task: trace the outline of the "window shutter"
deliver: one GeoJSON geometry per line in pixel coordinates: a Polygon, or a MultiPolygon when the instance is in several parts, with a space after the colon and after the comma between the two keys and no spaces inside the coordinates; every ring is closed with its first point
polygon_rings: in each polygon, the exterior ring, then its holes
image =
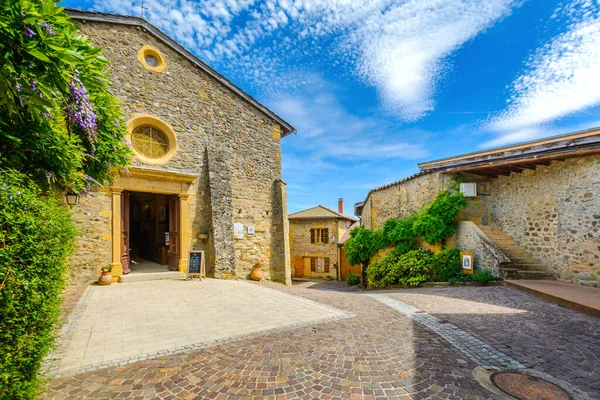
{"type": "Polygon", "coordinates": [[[315,257],[311,257],[311,271],[314,272],[316,271],[316,259],[315,257]]]}
{"type": "Polygon", "coordinates": [[[323,243],[328,244],[329,242],[329,232],[328,228],[327,228],[323,230],[323,243]]]}
{"type": "Polygon", "coordinates": [[[315,229],[310,229],[310,241],[311,243],[315,243],[315,229]]]}
{"type": "Polygon", "coordinates": [[[324,260],[324,271],[325,273],[329,273],[330,271],[330,260],[327,256],[324,260]]]}

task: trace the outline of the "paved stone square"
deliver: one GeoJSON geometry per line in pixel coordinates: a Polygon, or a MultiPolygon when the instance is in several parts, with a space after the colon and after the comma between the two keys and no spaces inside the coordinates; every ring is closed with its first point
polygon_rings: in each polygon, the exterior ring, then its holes
{"type": "Polygon", "coordinates": [[[49,372],[56,375],[62,375],[185,351],[246,336],[287,328],[307,325],[352,316],[352,314],[302,298],[241,281],[207,279],[203,280],[171,280],[151,281],[105,286],[90,285],[83,294],[62,331],[59,348],[51,357],[49,372]]]}
{"type": "Polygon", "coordinates": [[[101,399],[124,398],[134,399],[273,398],[331,399],[335,398],[466,399],[502,399],[485,388],[472,376],[477,364],[461,346],[448,342],[454,338],[436,325],[452,324],[451,334],[477,342],[476,349],[504,355],[525,367],[541,371],[567,382],[594,399],[600,391],[600,323],[598,319],[561,308],[524,293],[504,287],[471,287],[365,292],[359,292],[338,282],[303,282],[290,287],[269,283],[250,284],[262,290],[272,289],[312,300],[357,315],[351,318],[339,318],[325,323],[283,330],[149,360],[62,377],[49,382],[45,399],[101,399]],[[425,324],[435,320],[431,328],[425,324]]]}

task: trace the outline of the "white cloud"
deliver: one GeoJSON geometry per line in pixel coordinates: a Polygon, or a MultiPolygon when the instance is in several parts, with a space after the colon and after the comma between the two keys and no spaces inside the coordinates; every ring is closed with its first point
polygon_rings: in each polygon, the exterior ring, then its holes
{"type": "Polygon", "coordinates": [[[575,114],[600,104],[600,79],[598,74],[600,70],[600,6],[596,0],[573,1],[568,7],[557,11],[555,18],[567,17],[568,29],[539,48],[535,52],[526,63],[524,70],[512,84],[510,97],[507,108],[489,122],[489,128],[501,135],[489,143],[508,143],[529,139],[534,131],[541,135],[541,127],[567,116],[575,114]]]}
{"type": "MultiPolygon", "coordinates": [[[[277,66],[283,62],[301,59],[309,64],[348,65],[350,72],[377,89],[383,104],[392,112],[409,121],[420,119],[434,108],[436,85],[448,66],[448,57],[467,42],[510,12],[521,0],[288,0],[256,2],[252,0],[146,0],[147,18],[190,49],[263,88],[272,85],[282,72],[277,66]]],[[[97,9],[139,15],[139,9],[132,0],[94,0],[97,9]]]]}

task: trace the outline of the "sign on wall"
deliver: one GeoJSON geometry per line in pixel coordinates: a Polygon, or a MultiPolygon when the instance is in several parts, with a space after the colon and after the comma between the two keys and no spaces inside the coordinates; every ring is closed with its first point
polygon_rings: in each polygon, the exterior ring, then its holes
{"type": "Polygon", "coordinates": [[[244,237],[244,226],[243,224],[238,222],[234,224],[234,237],[238,239],[243,239],[244,237]]]}
{"type": "Polygon", "coordinates": [[[255,233],[255,229],[254,226],[248,226],[247,228],[247,232],[249,235],[253,235],[255,233]]]}
{"type": "Polygon", "coordinates": [[[462,272],[465,274],[473,274],[474,268],[474,253],[472,252],[460,252],[462,272]]]}

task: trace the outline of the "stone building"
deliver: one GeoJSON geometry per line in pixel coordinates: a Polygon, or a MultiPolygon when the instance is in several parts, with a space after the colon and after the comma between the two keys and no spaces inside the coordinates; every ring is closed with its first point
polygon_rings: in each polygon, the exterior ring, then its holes
{"type": "Polygon", "coordinates": [[[114,278],[123,281],[139,273],[171,270],[179,274],[187,270],[189,251],[203,251],[207,276],[246,279],[255,261],[261,261],[265,278],[290,283],[286,188],[281,178],[281,139],[295,131],[293,127],[145,20],[112,14],[67,10],[74,22],[80,25],[79,33],[88,36],[110,61],[111,90],[121,101],[126,114],[130,141],[135,154],[133,166],[83,198],[73,210],[75,218],[82,230],[78,251],[72,261],[75,267],[85,267],[95,271],[102,265],[111,264],[114,278]]]}
{"type": "Polygon", "coordinates": [[[338,211],[320,205],[312,208],[294,213],[289,215],[290,252],[294,277],[310,277],[338,279],[341,257],[339,244],[343,236],[358,219],[344,214],[343,198],[338,201],[338,211]]]}
{"type": "Polygon", "coordinates": [[[419,164],[420,172],[408,178],[371,190],[363,202],[356,205],[364,226],[370,229],[379,229],[388,218],[405,216],[433,200],[439,190],[448,187],[454,174],[461,175],[465,183],[476,183],[476,196],[470,198],[469,207],[461,213],[455,236],[446,245],[455,245],[464,250],[475,250],[475,264],[499,276],[517,278],[552,278],[594,286],[600,286],[600,129],[593,129],[526,143],[473,153],[419,164]]]}

